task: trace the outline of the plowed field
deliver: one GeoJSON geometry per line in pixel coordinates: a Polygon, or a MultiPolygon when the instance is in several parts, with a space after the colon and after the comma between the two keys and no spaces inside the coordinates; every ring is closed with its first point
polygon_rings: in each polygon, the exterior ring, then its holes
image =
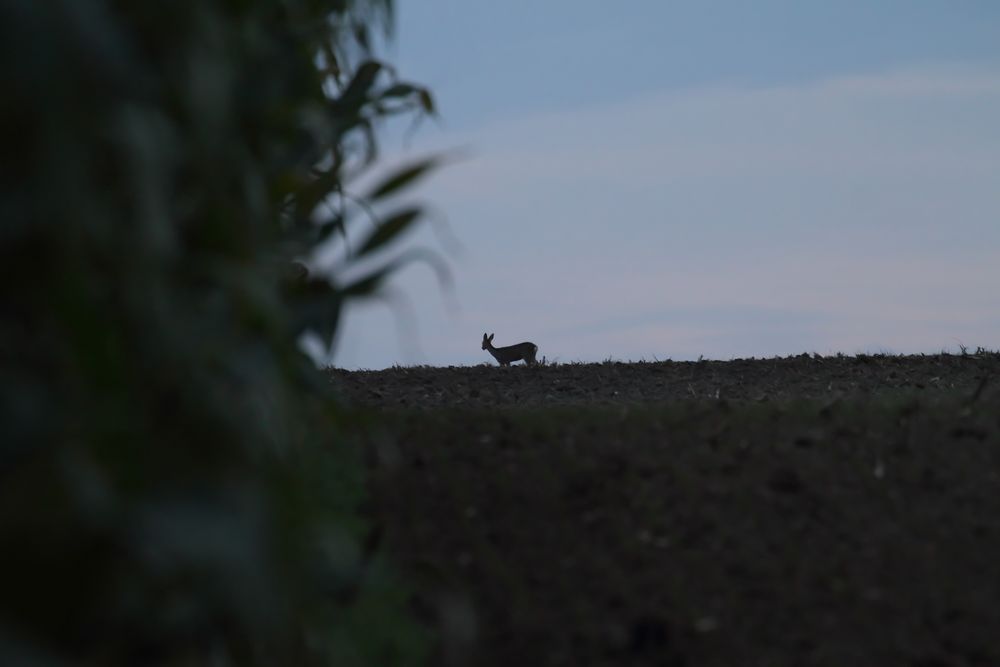
{"type": "Polygon", "coordinates": [[[399,368],[375,372],[330,371],[333,383],[368,415],[373,519],[384,539],[380,548],[408,574],[415,590],[414,608],[440,637],[435,665],[898,665],[906,667],[1000,664],[1000,355],[982,352],[964,355],[844,357],[521,367],[399,368]]]}

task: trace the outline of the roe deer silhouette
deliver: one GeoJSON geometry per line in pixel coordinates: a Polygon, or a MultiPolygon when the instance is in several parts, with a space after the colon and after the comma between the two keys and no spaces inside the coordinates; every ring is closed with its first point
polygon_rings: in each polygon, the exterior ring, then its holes
{"type": "Polygon", "coordinates": [[[514,345],[502,347],[493,347],[492,342],[494,335],[491,333],[488,337],[484,332],[482,343],[482,350],[488,350],[501,366],[508,366],[515,361],[522,360],[528,365],[534,365],[536,362],[537,345],[530,342],[524,342],[514,345]]]}

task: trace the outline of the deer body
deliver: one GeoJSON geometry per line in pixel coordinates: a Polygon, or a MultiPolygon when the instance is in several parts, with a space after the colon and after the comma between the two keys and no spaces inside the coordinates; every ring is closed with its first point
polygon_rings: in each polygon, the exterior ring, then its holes
{"type": "Polygon", "coordinates": [[[489,351],[492,356],[496,359],[501,366],[509,366],[512,362],[522,360],[528,365],[532,365],[536,364],[537,345],[530,342],[524,342],[514,345],[502,347],[493,347],[492,342],[494,335],[492,333],[488,336],[484,333],[482,344],[482,349],[489,351]]]}

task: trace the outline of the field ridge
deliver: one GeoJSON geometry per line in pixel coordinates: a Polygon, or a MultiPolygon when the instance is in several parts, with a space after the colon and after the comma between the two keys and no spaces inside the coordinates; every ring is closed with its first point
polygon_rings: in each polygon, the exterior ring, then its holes
{"type": "Polygon", "coordinates": [[[693,399],[720,399],[740,401],[760,401],[811,398],[827,399],[900,395],[973,395],[1000,375],[1000,353],[981,351],[973,354],[820,356],[803,354],[795,356],[763,359],[581,363],[499,367],[492,363],[453,367],[400,366],[378,371],[328,369],[329,377],[350,402],[359,405],[400,408],[534,406],[566,404],[614,404],[659,402],[693,399]]]}

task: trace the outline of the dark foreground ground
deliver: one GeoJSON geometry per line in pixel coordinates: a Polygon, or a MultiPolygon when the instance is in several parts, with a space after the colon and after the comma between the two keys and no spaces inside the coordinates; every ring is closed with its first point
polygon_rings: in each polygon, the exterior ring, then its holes
{"type": "Polygon", "coordinates": [[[409,575],[416,591],[413,607],[442,637],[435,662],[462,665],[900,665],[906,667],[1000,664],[1000,355],[983,353],[966,356],[795,358],[720,362],[572,365],[537,367],[398,368],[379,372],[330,372],[351,401],[366,407],[376,428],[370,439],[374,522],[383,529],[383,548],[409,575]]]}

